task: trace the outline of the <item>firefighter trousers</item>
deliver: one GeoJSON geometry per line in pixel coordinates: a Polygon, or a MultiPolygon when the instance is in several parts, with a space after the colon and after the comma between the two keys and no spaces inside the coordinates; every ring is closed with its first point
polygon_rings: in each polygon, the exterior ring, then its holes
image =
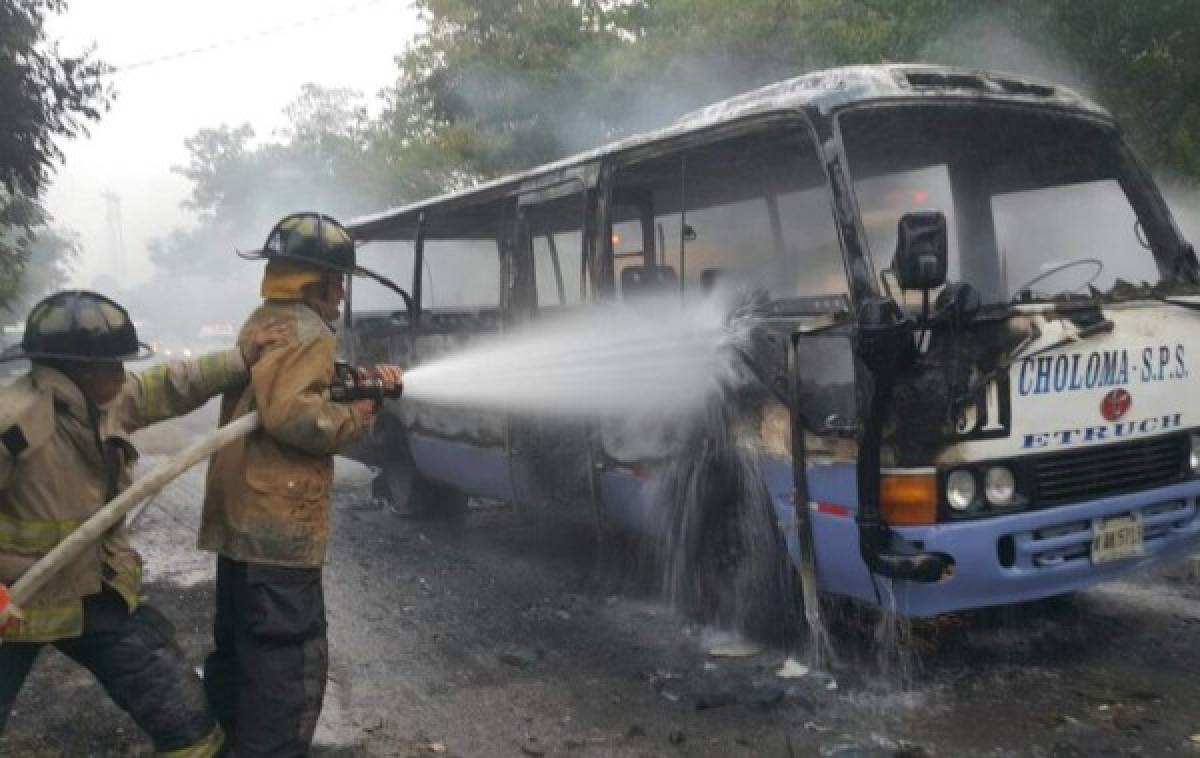
{"type": "Polygon", "coordinates": [[[329,660],[321,568],[284,568],[217,557],[216,610],[214,620],[215,649],[205,661],[204,680],[212,713],[231,736],[232,751],[239,758],[266,756],[302,756],[308,753],[323,700],[329,660]]]}
{"type": "Polygon", "coordinates": [[[139,728],[149,735],[157,753],[175,758],[204,758],[220,754],[225,736],[206,708],[203,686],[176,643],[170,622],[153,608],[143,605],[131,614],[121,595],[110,589],[84,598],[84,630],[81,636],[48,643],[17,642],[0,645],[0,735],[19,691],[44,645],[49,643],[93,674],[116,704],[129,713],[139,728]]]}

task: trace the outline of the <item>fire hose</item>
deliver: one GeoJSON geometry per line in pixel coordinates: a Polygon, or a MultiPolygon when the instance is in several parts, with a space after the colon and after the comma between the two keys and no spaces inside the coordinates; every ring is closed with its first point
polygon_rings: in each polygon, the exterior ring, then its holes
{"type": "MultiPolygon", "coordinates": [[[[11,588],[0,585],[0,630],[11,620],[22,618],[20,607],[27,602],[57,573],[74,560],[92,543],[99,539],[139,503],[156,494],[191,467],[208,458],[217,451],[255,431],[260,425],[259,413],[252,411],[192,443],[173,458],[138,480],[99,510],[24,572],[11,588]]],[[[389,392],[378,379],[358,379],[352,372],[347,375],[339,365],[337,378],[330,388],[330,399],[336,402],[350,402],[360,399],[370,399],[379,404],[387,397],[400,397],[401,387],[389,392]]]]}

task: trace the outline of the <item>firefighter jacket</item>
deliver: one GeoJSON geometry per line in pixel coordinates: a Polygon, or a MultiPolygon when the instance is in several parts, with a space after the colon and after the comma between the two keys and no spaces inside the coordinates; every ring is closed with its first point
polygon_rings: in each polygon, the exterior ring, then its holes
{"type": "MultiPolygon", "coordinates": [[[[195,360],[166,363],[128,376],[117,398],[100,410],[89,404],[78,387],[64,373],[36,363],[30,371],[0,393],[0,581],[12,582],[132,481],[132,470],[138,454],[129,437],[136,429],[192,411],[216,394],[247,381],[246,366],[237,349],[202,356],[195,360]]],[[[79,636],[83,630],[83,597],[100,592],[104,584],[119,592],[132,612],[139,602],[142,559],[130,546],[126,527],[122,521],[48,582],[22,609],[25,619],[0,635],[6,641],[46,642],[79,636]]]]}
{"type": "Polygon", "coordinates": [[[314,309],[300,301],[268,300],[250,316],[239,336],[239,344],[248,344],[265,324],[281,324],[287,336],[267,348],[251,371],[251,382],[244,388],[225,393],[220,414],[222,425],[256,409],[260,413],[261,428],[217,452],[209,464],[198,547],[240,561],[288,567],[320,567],[324,562],[329,532],[329,501],[333,470],[333,454],[364,429],[364,423],[350,406],[329,401],[327,391],[334,374],[336,341],[333,331],[314,309]]]}

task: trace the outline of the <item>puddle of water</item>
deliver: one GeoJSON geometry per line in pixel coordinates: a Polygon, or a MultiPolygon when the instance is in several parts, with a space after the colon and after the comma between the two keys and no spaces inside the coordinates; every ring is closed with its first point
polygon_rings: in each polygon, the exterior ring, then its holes
{"type": "Polygon", "coordinates": [[[1171,615],[1188,619],[1200,619],[1200,602],[1164,584],[1145,585],[1128,581],[1114,581],[1097,586],[1088,592],[1089,596],[1104,599],[1138,611],[1171,615]]]}
{"type": "Polygon", "coordinates": [[[882,601],[874,633],[876,649],[876,661],[881,681],[887,683],[887,688],[896,691],[905,691],[911,687],[917,660],[913,646],[913,625],[911,620],[897,613],[892,581],[877,576],[874,580],[882,601]]]}

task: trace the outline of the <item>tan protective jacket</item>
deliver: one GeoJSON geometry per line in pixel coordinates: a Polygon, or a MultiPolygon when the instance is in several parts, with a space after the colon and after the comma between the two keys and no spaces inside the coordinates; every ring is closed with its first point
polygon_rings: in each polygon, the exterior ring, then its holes
{"type": "MultiPolygon", "coordinates": [[[[31,371],[0,391],[0,580],[9,584],[132,481],[132,469],[138,455],[129,438],[139,428],[192,411],[217,393],[246,382],[247,375],[242,355],[237,349],[203,356],[195,360],[166,363],[136,374],[130,373],[118,397],[103,409],[90,408],[79,388],[63,374],[47,366],[34,365],[31,371]]],[[[105,583],[123,596],[131,611],[138,605],[141,577],[141,559],[131,547],[123,521],[54,577],[22,609],[25,620],[1,635],[3,640],[45,642],[79,636],[83,630],[82,597],[99,592],[105,583]]]]}
{"type": "Polygon", "coordinates": [[[333,472],[333,454],[365,428],[362,421],[349,405],[331,403],[326,394],[334,373],[336,342],[333,331],[315,310],[301,302],[268,300],[253,313],[241,330],[238,344],[249,344],[257,332],[268,325],[281,324],[287,336],[268,347],[251,371],[251,382],[244,389],[228,392],[222,400],[221,421],[222,425],[255,409],[261,414],[261,429],[217,452],[210,462],[198,546],[235,560],[290,567],[320,567],[324,562],[329,532],[329,498],[333,472]]]}

